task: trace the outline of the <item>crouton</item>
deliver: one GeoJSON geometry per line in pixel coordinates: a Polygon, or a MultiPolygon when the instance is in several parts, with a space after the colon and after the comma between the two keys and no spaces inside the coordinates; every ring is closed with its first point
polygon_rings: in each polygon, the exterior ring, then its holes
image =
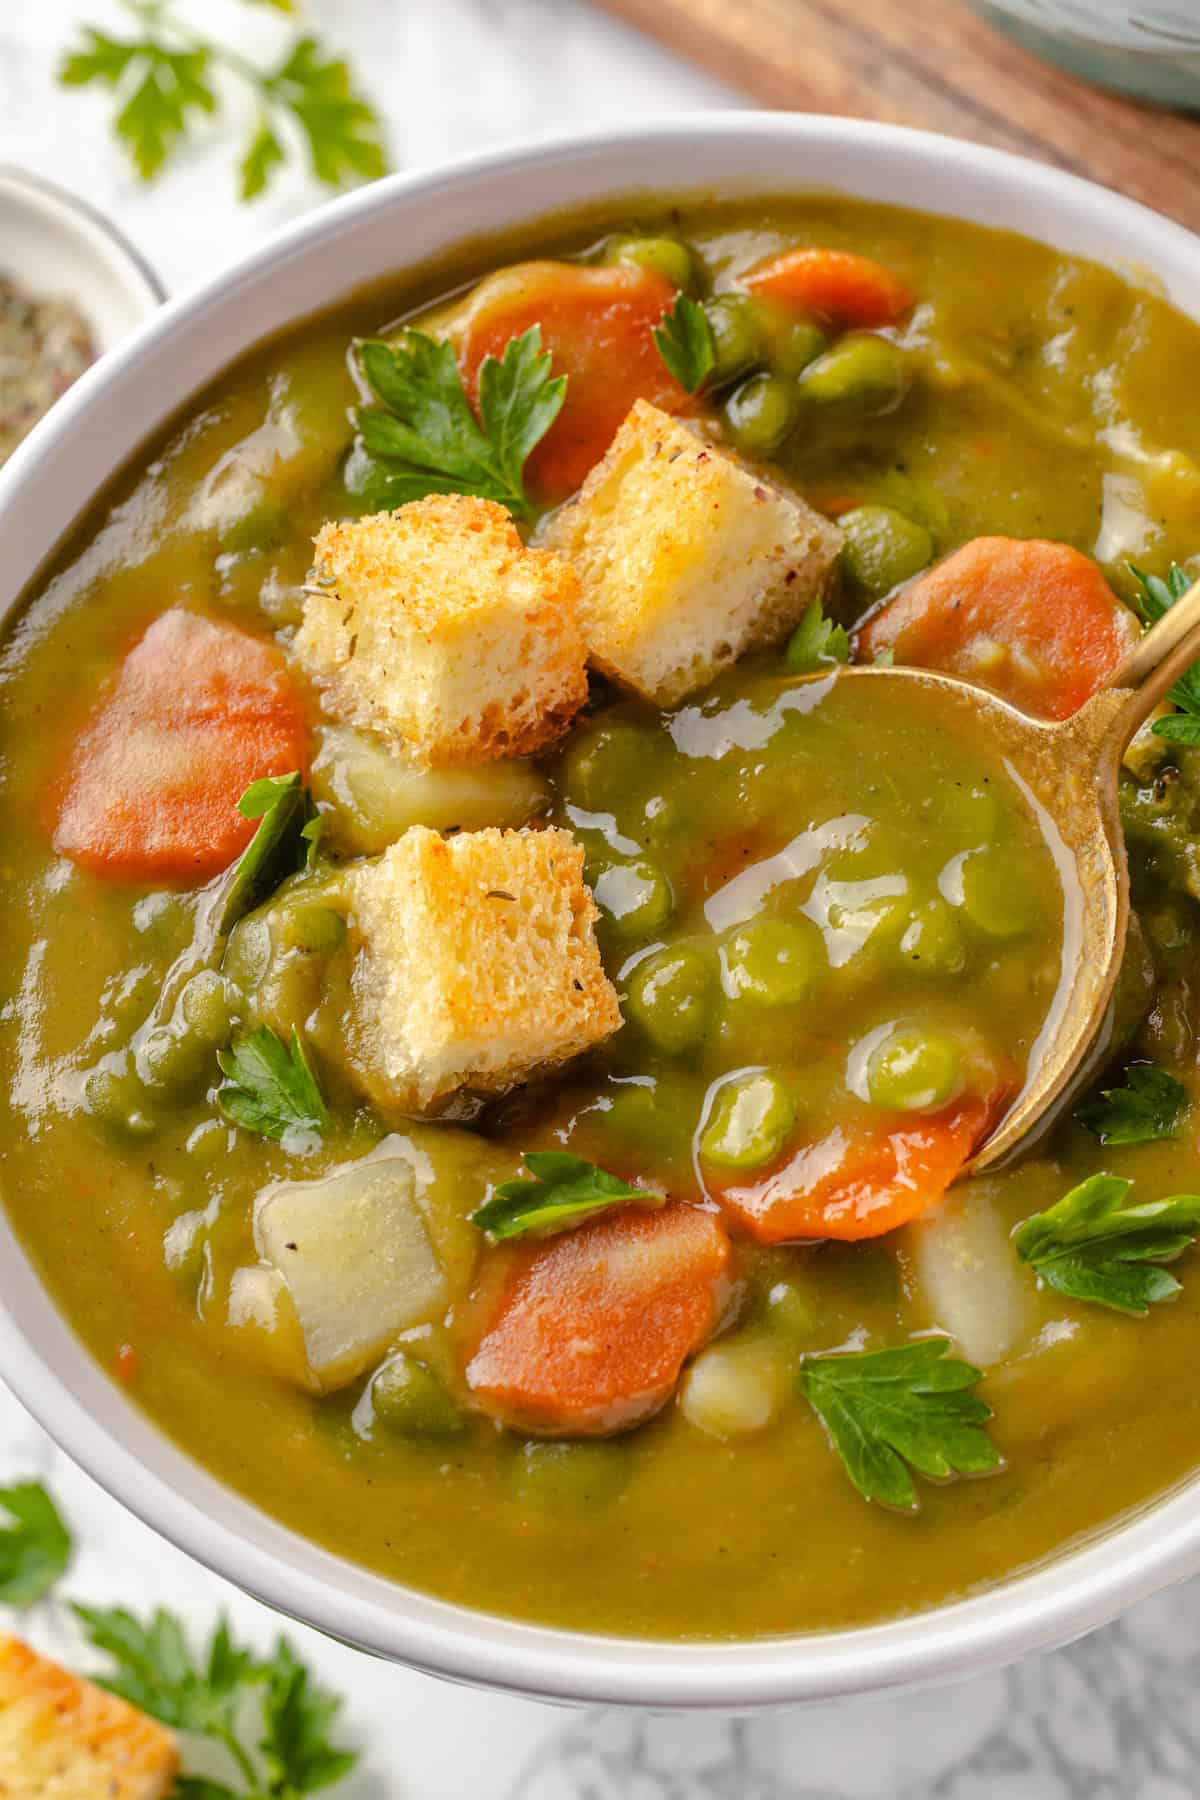
{"type": "Polygon", "coordinates": [[[161,1800],[172,1790],[180,1760],[172,1734],[131,1706],[41,1657],[16,1638],[0,1636],[0,1795],[6,1800],[161,1800]]]}
{"type": "Polygon", "coordinates": [[[504,1091],[537,1071],[560,1064],[615,1032],[621,1021],[616,995],[603,971],[594,935],[596,908],[582,878],[583,851],[569,833],[558,829],[466,832],[447,839],[424,827],[413,827],[377,861],[362,866],[351,875],[352,1010],[346,1033],[349,1068],[376,1104],[419,1114],[461,1087],[484,1092],[504,1091]]]}
{"type": "Polygon", "coordinates": [[[434,495],[387,513],[324,526],[315,540],[315,567],[293,653],[322,693],[326,709],[335,719],[373,731],[423,766],[446,766],[533,754],[560,738],[586,697],[585,655],[578,617],[579,583],[571,569],[550,551],[525,549],[509,514],[494,502],[454,495],[434,495]]]}
{"type": "Polygon", "coordinates": [[[640,400],[633,406],[607,454],[588,477],[577,499],[554,519],[544,541],[572,564],[581,581],[583,626],[591,662],[614,682],[662,706],[674,705],[752,648],[769,646],[785,636],[826,588],[842,542],[838,530],[804,504],[653,406],[640,400]]]}

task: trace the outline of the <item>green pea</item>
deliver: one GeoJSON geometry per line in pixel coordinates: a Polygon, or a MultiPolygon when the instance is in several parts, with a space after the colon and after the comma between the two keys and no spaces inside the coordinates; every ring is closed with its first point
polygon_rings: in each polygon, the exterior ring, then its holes
{"type": "Polygon", "coordinates": [[[612,812],[628,801],[631,792],[643,782],[663,748],[660,734],[624,719],[598,722],[576,734],[564,755],[561,780],[566,800],[593,812],[612,812]]]}
{"type": "Polygon", "coordinates": [[[781,1079],[769,1071],[758,1071],[723,1081],[718,1087],[700,1141],[700,1153],[704,1161],[738,1169],[752,1169],[773,1161],[782,1149],[795,1121],[795,1107],[781,1079]]]}
{"type": "Polygon", "coordinates": [[[403,1436],[419,1438],[445,1438],[460,1435],[466,1427],[463,1416],[432,1372],[408,1353],[401,1350],[381,1366],[371,1381],[370,1394],[373,1417],[391,1430],[403,1436]]]}
{"type": "Polygon", "coordinates": [[[163,1091],[182,1089],[194,1084],[205,1070],[213,1047],[191,1031],[158,1025],[146,1035],[137,1051],[136,1061],[138,1074],[145,1085],[152,1090],[163,1091]]]}
{"type": "Polygon", "coordinates": [[[969,920],[989,937],[1006,938],[1024,935],[1032,929],[1037,919],[1037,905],[1032,880],[1023,858],[992,848],[973,850],[962,858],[960,866],[961,906],[969,920]]]}
{"type": "Polygon", "coordinates": [[[986,844],[998,834],[1001,823],[1001,806],[991,787],[985,783],[974,784],[963,781],[941,782],[930,797],[929,806],[931,814],[937,821],[939,832],[945,834],[953,833],[966,845],[973,848],[986,844]]]}
{"type": "Polygon", "coordinates": [[[608,917],[618,934],[626,938],[644,937],[658,931],[672,915],[673,903],[670,886],[662,869],[648,858],[627,864],[611,865],[603,870],[594,883],[593,892],[597,904],[608,917]]]}
{"type": "Polygon", "coordinates": [[[935,1110],[947,1103],[959,1089],[963,1074],[958,1044],[945,1033],[915,1026],[897,1026],[869,1054],[866,1071],[867,1087],[872,1104],[889,1111],[916,1112],[935,1110]]]}
{"type": "Polygon", "coordinates": [[[915,910],[909,924],[900,940],[900,953],[917,973],[938,976],[952,976],[961,973],[967,963],[967,948],[963,933],[953,910],[942,898],[934,898],[915,910]]]}
{"type": "Polygon", "coordinates": [[[765,1322],[771,1330],[789,1338],[808,1338],[818,1322],[818,1312],[811,1295],[791,1281],[782,1280],[773,1284],[765,1298],[765,1322]]]}
{"type": "Polygon", "coordinates": [[[721,957],[724,988],[730,998],[764,1006],[792,1005],[809,996],[825,966],[824,944],[817,926],[805,919],[789,920],[762,917],[736,930],[722,947],[721,957]]]}
{"type": "Polygon", "coordinates": [[[196,1038],[212,1048],[227,1042],[232,1026],[232,1011],[227,986],[223,978],[214,970],[203,970],[190,977],[181,991],[178,1004],[183,1021],[196,1038]]]}
{"type": "Polygon", "coordinates": [[[526,1442],[511,1473],[514,1498],[522,1504],[532,1503],[552,1514],[587,1514],[617,1498],[628,1478],[628,1450],[621,1441],[595,1442],[526,1442]]]}
{"type": "Polygon", "coordinates": [[[314,953],[329,953],[338,948],[346,936],[346,923],[342,915],[327,905],[310,902],[289,907],[279,929],[279,941],[282,946],[314,953]]]}
{"type": "Polygon", "coordinates": [[[156,1123],[145,1111],[146,1094],[144,1086],[130,1067],[126,1065],[120,1069],[97,1067],[88,1074],[83,1087],[83,1103],[89,1115],[131,1138],[147,1136],[157,1129],[156,1123]]]}
{"type": "Polygon", "coordinates": [[[610,241],[605,250],[605,260],[610,263],[632,263],[659,275],[677,289],[691,290],[696,278],[696,261],[690,247],[676,239],[663,236],[619,236],[610,241]]]}
{"type": "Polygon", "coordinates": [[[837,522],[845,537],[841,558],[843,572],[854,586],[877,598],[914,576],[930,562],[934,548],[932,536],[926,528],[893,508],[880,505],[863,505],[841,516],[837,522]]]}
{"type": "Polygon", "coordinates": [[[791,432],[797,420],[799,408],[795,385],[777,375],[762,373],[751,376],[736,388],[725,403],[725,418],[732,439],[738,449],[748,456],[767,456],[779,448],[791,432]]]}
{"type": "Polygon", "coordinates": [[[764,319],[764,328],[766,343],[766,361],[771,372],[784,377],[794,378],[828,348],[829,338],[812,320],[797,317],[788,308],[767,308],[764,319]]]}
{"type": "Polygon", "coordinates": [[[856,419],[882,416],[898,407],[909,386],[909,373],[903,353],[889,340],[870,333],[850,333],[805,368],[799,379],[800,395],[809,403],[856,419]]]}
{"type": "Polygon", "coordinates": [[[288,537],[288,519],[286,510],[277,500],[262,497],[220,528],[219,539],[222,552],[235,555],[261,553],[278,548],[288,537]]]}
{"type": "Polygon", "coordinates": [[[706,303],[705,309],[712,332],[715,355],[713,381],[717,386],[731,381],[761,361],[763,356],[763,340],[760,305],[746,295],[724,294],[706,303]]]}
{"type": "Polygon", "coordinates": [[[638,1024],[656,1048],[676,1056],[698,1045],[708,1025],[714,978],[709,959],[693,946],[681,945],[657,951],[638,964],[630,979],[626,1003],[626,1014],[638,1024]]]}

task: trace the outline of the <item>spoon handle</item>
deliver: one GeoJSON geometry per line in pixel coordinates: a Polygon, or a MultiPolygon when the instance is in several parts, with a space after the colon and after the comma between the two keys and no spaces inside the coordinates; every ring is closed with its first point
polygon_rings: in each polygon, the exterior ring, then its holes
{"type": "Polygon", "coordinates": [[[1200,657],[1200,580],[1197,580],[1173,606],[1134,645],[1106,685],[1111,689],[1132,690],[1128,706],[1122,713],[1122,723],[1131,737],[1188,667],[1200,657]]]}

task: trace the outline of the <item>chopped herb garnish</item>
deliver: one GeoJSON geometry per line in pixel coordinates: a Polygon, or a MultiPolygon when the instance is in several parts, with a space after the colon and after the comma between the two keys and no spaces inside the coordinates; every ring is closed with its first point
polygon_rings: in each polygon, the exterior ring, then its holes
{"type": "Polygon", "coordinates": [[[230,1048],[217,1052],[217,1062],[226,1079],[219,1087],[215,1098],[226,1116],[245,1129],[279,1141],[294,1131],[322,1133],[328,1125],[326,1108],[298,1032],[293,1030],[290,1047],[269,1027],[265,1025],[235,1040],[230,1048]]]}
{"type": "MultiPolygon", "coordinates": [[[[259,108],[239,166],[241,198],[248,201],[262,192],[297,142],[306,148],[315,179],[331,187],[384,174],[387,166],[378,115],[356,89],[349,63],[326,53],[316,36],[298,35],[275,65],[261,67],[219,41],[202,35],[173,12],[168,0],[126,0],[140,27],[135,36],[117,37],[90,26],[83,28],[83,42],[63,59],[58,72],[61,84],[77,87],[100,83],[114,91],[118,106],[113,127],[143,181],[155,178],[203,117],[219,113],[221,82],[231,76],[250,87],[259,108]]],[[[294,12],[291,0],[264,0],[279,12],[294,12]]]]}
{"type": "Polygon", "coordinates": [[[497,1185],[488,1201],[472,1215],[472,1222],[497,1240],[532,1234],[545,1235],[572,1227],[595,1212],[625,1201],[660,1207],[666,1196],[630,1185],[581,1158],[565,1152],[531,1152],[522,1159],[532,1178],[517,1178],[497,1185]]]}
{"type": "Polygon", "coordinates": [[[522,479],[525,461],[559,415],[566,392],[566,376],[550,377],[551,356],[541,350],[541,328],[536,325],[507,343],[502,359],[485,356],[479,371],[478,420],[468,399],[451,344],[437,341],[416,330],[406,330],[395,343],[363,339],[356,348],[366,382],[381,404],[356,409],[359,442],[347,474],[348,483],[372,505],[389,509],[432,493],[470,494],[497,501],[520,519],[533,511],[522,479]]]}
{"type": "Polygon", "coordinates": [[[183,1775],[174,1792],[178,1800],[292,1800],[329,1787],[353,1770],[357,1756],[333,1744],[329,1736],[341,1703],[317,1684],[283,1638],[270,1658],[263,1660],[234,1642],[224,1621],[217,1627],[204,1657],[195,1660],[178,1617],[160,1608],[145,1625],[124,1608],[97,1609],[76,1605],[75,1612],[92,1644],[108,1655],[116,1666],[112,1675],[96,1677],[97,1683],[172,1729],[220,1744],[237,1769],[242,1785],[234,1788],[208,1777],[183,1775]],[[246,1707],[251,1696],[258,1698],[258,1707],[246,1707]]]}
{"type": "Polygon", "coordinates": [[[896,1349],[864,1353],[837,1353],[803,1358],[798,1385],[822,1421],[855,1486],[867,1498],[910,1511],[918,1504],[910,1468],[932,1479],[987,1472],[999,1468],[1002,1458],[983,1428],[992,1411],[983,1400],[966,1391],[979,1382],[981,1371],[947,1355],[951,1341],[937,1337],[916,1340],[896,1349]]]}
{"type": "Polygon", "coordinates": [[[846,664],[850,655],[848,635],[843,627],[825,616],[820,599],[814,599],[788,641],[785,651],[785,659],[790,669],[800,672],[833,664],[846,664]]]}
{"type": "Polygon", "coordinates": [[[260,778],[245,790],[237,806],[245,818],[260,820],[259,827],[231,875],[220,922],[221,933],[228,933],[239,919],[259,905],[287,875],[313,863],[323,823],[297,771],[285,775],[260,778]]]}
{"type": "Polygon", "coordinates": [[[1173,1137],[1187,1101],[1187,1091],[1178,1080],[1152,1064],[1135,1064],[1126,1069],[1126,1086],[1101,1090],[1100,1098],[1089,1102],[1078,1109],[1075,1117],[1105,1145],[1130,1144],[1173,1137]]]}
{"type": "Polygon", "coordinates": [[[40,1482],[27,1482],[0,1489],[0,1510],[8,1519],[0,1518],[0,1602],[18,1609],[29,1607],[44,1596],[64,1572],[71,1558],[72,1540],[47,1489],[40,1482]]]}
{"type": "Polygon", "coordinates": [[[1122,1205],[1131,1181],[1100,1173],[1077,1185],[1052,1207],[1024,1222],[1013,1236],[1019,1257],[1033,1268],[1043,1284],[1064,1295],[1142,1317],[1150,1305],[1172,1299],[1181,1285],[1165,1268],[1190,1247],[1200,1229],[1200,1195],[1181,1195],[1132,1207],[1122,1205]]]}
{"type": "MultiPolygon", "coordinates": [[[[1156,720],[1151,727],[1153,734],[1172,742],[1187,744],[1200,743],[1200,663],[1191,665],[1169,691],[1168,698],[1180,711],[1156,720]]],[[[1137,608],[1148,626],[1157,622],[1188,592],[1195,578],[1179,565],[1172,563],[1166,578],[1149,574],[1130,563],[1129,568],[1139,585],[1140,592],[1136,597],[1137,608]]]]}
{"type": "Polygon", "coordinates": [[[663,315],[662,322],[653,329],[653,337],[662,360],[670,372],[689,394],[698,393],[716,365],[716,351],[711,325],[703,306],[685,294],[680,293],[671,309],[663,315]]]}

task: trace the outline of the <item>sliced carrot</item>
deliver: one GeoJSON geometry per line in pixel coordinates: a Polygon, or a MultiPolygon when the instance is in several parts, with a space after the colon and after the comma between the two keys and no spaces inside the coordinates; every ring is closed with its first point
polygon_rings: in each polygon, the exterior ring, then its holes
{"type": "Polygon", "coordinates": [[[819,247],[801,247],[770,257],[741,277],[742,283],[756,293],[790,304],[836,327],[876,328],[896,324],[913,306],[914,295],[905,282],[878,262],[853,252],[819,247]]]}
{"type": "Polygon", "coordinates": [[[1035,716],[1059,720],[1075,712],[1119,664],[1137,635],[1137,622],[1113,593],[1094,561],[1066,544],[1040,540],[982,537],[972,540],[912,582],[859,629],[854,647],[857,661],[870,661],[885,648],[893,651],[898,662],[945,670],[985,686],[1035,716]]]}
{"type": "Polygon", "coordinates": [[[307,767],[307,733],[300,705],[279,650],[234,627],[176,608],[157,618],[124,660],[115,687],[76,745],[58,807],[54,848],[102,876],[128,881],[203,880],[224,868],[242,851],[256,827],[236,810],[239,797],[255,778],[307,767]]]}
{"type": "Polygon", "coordinates": [[[676,290],[661,276],[632,264],[590,267],[542,260],[516,265],[484,280],[475,291],[453,329],[459,363],[471,397],[476,398],[479,367],[486,355],[501,356],[508,341],[538,323],[544,348],[551,353],[553,372],[569,377],[566,398],[559,417],[529,459],[526,472],[533,492],[544,501],[560,500],[578,488],[590,469],[602,458],[634,401],[640,397],[673,414],[688,411],[691,398],[664,365],[651,333],[673,301],[676,290]]]}
{"type": "Polygon", "coordinates": [[[854,1240],[876,1237],[900,1227],[931,1208],[955,1179],[999,1113],[1003,1094],[989,1099],[965,1095],[937,1113],[914,1119],[911,1115],[888,1115],[867,1133],[835,1127],[822,1138],[792,1151],[785,1162],[756,1183],[722,1189],[713,1196],[750,1236],[763,1243],[826,1238],[854,1240]]]}
{"type": "Polygon", "coordinates": [[[600,1435],[629,1428],[657,1411],[671,1395],[685,1359],[705,1342],[719,1317],[730,1256],[729,1240],[717,1216],[682,1203],[673,1203],[658,1211],[626,1207],[553,1239],[517,1248],[490,1318],[467,1369],[467,1383],[486,1409],[514,1427],[547,1435],[600,1435]]]}

